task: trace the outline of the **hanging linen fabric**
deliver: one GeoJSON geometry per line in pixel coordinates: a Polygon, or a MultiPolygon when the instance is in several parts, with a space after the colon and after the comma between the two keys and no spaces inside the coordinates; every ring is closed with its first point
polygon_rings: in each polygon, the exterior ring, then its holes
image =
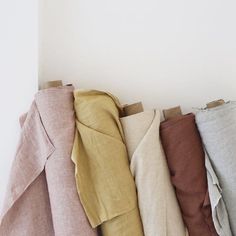
{"type": "Polygon", "coordinates": [[[22,128],[21,137],[11,172],[10,181],[3,210],[1,217],[0,231],[0,235],[13,236],[23,236],[27,235],[44,236],[86,235],[91,236],[96,236],[97,232],[90,225],[84,212],[77,194],[74,176],[74,165],[70,158],[73,144],[75,128],[75,121],[73,105],[73,86],[63,86],[65,87],[51,88],[42,90],[37,93],[29,111],[21,120],[22,128]]]}
{"type": "Polygon", "coordinates": [[[176,197],[174,189],[171,182],[168,168],[161,144],[159,135],[160,117],[159,111],[151,110],[120,118],[123,127],[130,161],[130,168],[135,180],[137,188],[139,207],[144,229],[145,236],[162,236],[166,235],[171,236],[186,236],[186,230],[176,197]]]}
{"type": "Polygon", "coordinates": [[[201,110],[196,115],[196,122],[202,138],[209,159],[207,167],[209,177],[208,179],[209,185],[212,189],[210,196],[213,206],[214,220],[216,223],[218,228],[222,235],[231,235],[230,228],[232,231],[232,235],[236,235],[236,206],[235,202],[236,198],[236,129],[236,102],[229,102],[214,108],[201,110]]]}
{"type": "Polygon", "coordinates": [[[126,236],[142,236],[143,232],[137,202],[136,189],[134,181],[129,169],[129,165],[126,147],[124,143],[124,139],[122,127],[119,118],[119,113],[121,110],[118,100],[110,94],[104,92],[92,90],[88,91],[79,90],[74,92],[75,102],[77,133],[72,154],[72,158],[76,167],[76,177],[78,192],[83,206],[90,222],[93,227],[100,225],[103,236],[119,235],[126,236]]]}
{"type": "Polygon", "coordinates": [[[175,187],[177,196],[182,212],[184,220],[189,232],[189,236],[216,236],[217,234],[212,219],[211,209],[208,192],[206,171],[205,168],[205,156],[201,141],[201,139],[195,123],[195,116],[191,113],[186,115],[179,115],[173,118],[167,120],[161,123],[161,137],[163,146],[166,156],[171,175],[172,182],[175,187]]]}

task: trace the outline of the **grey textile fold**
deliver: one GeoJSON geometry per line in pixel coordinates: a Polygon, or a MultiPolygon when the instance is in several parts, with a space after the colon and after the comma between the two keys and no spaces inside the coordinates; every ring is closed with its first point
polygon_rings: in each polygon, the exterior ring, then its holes
{"type": "Polygon", "coordinates": [[[236,157],[236,102],[230,102],[221,106],[209,109],[199,111],[196,115],[196,122],[199,130],[207,153],[206,166],[208,174],[208,179],[209,193],[212,206],[213,220],[219,235],[225,236],[236,235],[236,157]]]}
{"type": "Polygon", "coordinates": [[[205,163],[207,171],[208,188],[210,201],[211,202],[212,216],[213,220],[217,233],[221,236],[232,236],[232,233],[230,227],[228,214],[226,208],[225,203],[222,196],[222,190],[219,183],[218,177],[217,177],[209,159],[208,155],[206,153],[205,159],[205,163]]]}
{"type": "Polygon", "coordinates": [[[75,121],[73,105],[73,87],[68,87],[64,87],[52,88],[39,91],[36,95],[29,112],[20,119],[22,129],[20,141],[12,167],[9,184],[3,209],[0,220],[0,235],[7,236],[64,236],[68,235],[73,236],[81,235],[88,236],[97,236],[97,231],[92,229],[87,219],[77,194],[76,185],[74,175],[74,166],[70,158],[74,138],[75,128],[75,121]]]}

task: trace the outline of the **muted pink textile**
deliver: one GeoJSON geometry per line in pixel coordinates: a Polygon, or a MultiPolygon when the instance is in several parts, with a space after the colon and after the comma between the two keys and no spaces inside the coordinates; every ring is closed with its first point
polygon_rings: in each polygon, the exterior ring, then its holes
{"type": "Polygon", "coordinates": [[[12,167],[10,179],[0,223],[0,236],[41,236],[94,236],[98,234],[89,224],[82,207],[77,193],[74,175],[74,167],[70,158],[74,138],[75,126],[75,122],[73,106],[73,87],[68,87],[53,88],[43,90],[37,93],[30,109],[26,116],[22,117],[20,121],[22,128],[21,138],[12,167]]]}

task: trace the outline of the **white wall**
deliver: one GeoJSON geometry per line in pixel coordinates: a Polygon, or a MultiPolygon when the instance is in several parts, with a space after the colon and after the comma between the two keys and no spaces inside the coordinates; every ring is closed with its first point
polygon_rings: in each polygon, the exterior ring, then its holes
{"type": "Polygon", "coordinates": [[[217,98],[236,99],[236,29],[235,25],[236,19],[236,1],[230,0],[200,0],[196,1],[182,0],[98,0],[42,0],[41,16],[40,61],[40,82],[47,80],[62,79],[66,82],[72,83],[81,88],[93,88],[109,90],[119,96],[122,102],[127,103],[143,100],[145,107],[158,107],[162,108],[181,104],[186,111],[193,107],[203,106],[206,102],[217,98]]]}
{"type": "Polygon", "coordinates": [[[38,31],[37,6],[37,0],[0,0],[0,80],[1,84],[0,101],[0,110],[1,108],[0,119],[0,207],[1,209],[7,183],[12,160],[14,156],[19,136],[20,127],[19,125],[18,118],[20,114],[27,111],[33,98],[33,95],[37,89],[38,85],[37,66],[38,31]]]}

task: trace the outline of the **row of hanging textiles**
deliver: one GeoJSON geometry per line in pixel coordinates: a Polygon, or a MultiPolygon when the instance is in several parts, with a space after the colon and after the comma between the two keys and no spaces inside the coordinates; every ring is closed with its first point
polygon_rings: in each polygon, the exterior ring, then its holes
{"type": "Polygon", "coordinates": [[[235,155],[236,151],[236,102],[225,103],[221,100],[214,103],[210,103],[206,109],[201,109],[195,114],[182,114],[180,107],[164,110],[164,121],[159,110],[144,110],[141,103],[123,106],[115,96],[108,92],[93,90],[75,90],[72,85],[63,86],[59,81],[48,83],[45,88],[37,93],[27,114],[23,115],[20,120],[22,129],[20,140],[12,167],[6,198],[1,216],[0,235],[13,236],[37,235],[56,236],[78,235],[85,236],[101,235],[108,236],[201,236],[236,236],[236,208],[234,203],[236,199],[235,175],[236,161],[235,155]]]}

